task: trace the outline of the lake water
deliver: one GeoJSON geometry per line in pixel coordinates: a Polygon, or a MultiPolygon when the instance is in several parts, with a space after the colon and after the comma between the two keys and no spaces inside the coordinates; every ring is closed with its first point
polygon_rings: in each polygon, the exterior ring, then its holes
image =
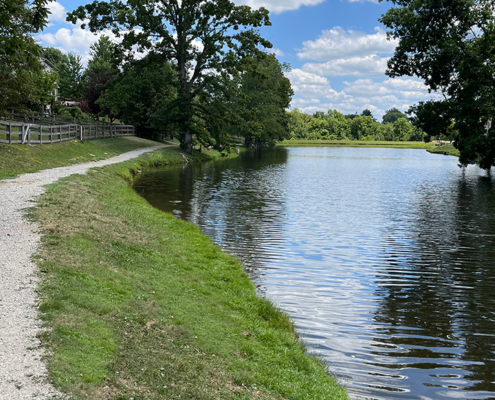
{"type": "Polygon", "coordinates": [[[422,150],[345,148],[289,148],[249,154],[239,159],[176,167],[144,174],[134,186],[152,205],[195,223],[222,248],[240,257],[261,292],[290,314],[310,352],[321,355],[354,399],[495,399],[495,181],[475,167],[459,169],[456,158],[430,154],[422,150]]]}

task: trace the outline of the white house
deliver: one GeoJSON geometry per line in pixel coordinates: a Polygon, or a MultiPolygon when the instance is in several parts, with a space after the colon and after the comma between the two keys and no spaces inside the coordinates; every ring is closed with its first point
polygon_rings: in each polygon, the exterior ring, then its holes
{"type": "MultiPolygon", "coordinates": [[[[42,65],[44,71],[51,72],[58,72],[58,70],[54,64],[45,58],[40,58],[40,61],[42,65]]],[[[54,87],[54,92],[51,94],[54,95],[56,101],[58,98],[58,87],[54,87]]]]}

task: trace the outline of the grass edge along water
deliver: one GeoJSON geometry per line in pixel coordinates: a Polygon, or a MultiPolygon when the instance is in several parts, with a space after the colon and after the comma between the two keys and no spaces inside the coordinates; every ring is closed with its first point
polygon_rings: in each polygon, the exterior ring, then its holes
{"type": "Polygon", "coordinates": [[[42,342],[49,349],[48,364],[50,376],[57,388],[77,399],[109,399],[130,400],[186,398],[211,399],[347,399],[347,393],[328,372],[321,360],[307,354],[290,319],[270,302],[257,296],[254,285],[243,271],[239,260],[222,251],[194,225],[153,208],[133,190],[130,184],[133,172],[151,166],[184,162],[177,148],[166,148],[124,163],[93,170],[85,176],[72,176],[50,186],[40,199],[34,214],[43,231],[42,246],[35,258],[40,270],[40,316],[46,329],[41,335],[42,342]]]}
{"type": "Polygon", "coordinates": [[[431,149],[435,147],[436,143],[412,142],[390,141],[368,141],[346,140],[317,140],[295,139],[287,140],[277,143],[277,146],[285,146],[289,147],[296,146],[302,146],[319,147],[323,146],[334,147],[367,147],[390,148],[419,149],[431,149]]]}

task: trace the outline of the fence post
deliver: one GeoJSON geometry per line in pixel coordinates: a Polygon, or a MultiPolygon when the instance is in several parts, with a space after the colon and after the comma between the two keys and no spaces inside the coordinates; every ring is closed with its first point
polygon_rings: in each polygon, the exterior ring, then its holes
{"type": "Polygon", "coordinates": [[[12,137],[11,122],[9,122],[8,129],[8,134],[9,144],[13,143],[12,142],[12,137]]]}

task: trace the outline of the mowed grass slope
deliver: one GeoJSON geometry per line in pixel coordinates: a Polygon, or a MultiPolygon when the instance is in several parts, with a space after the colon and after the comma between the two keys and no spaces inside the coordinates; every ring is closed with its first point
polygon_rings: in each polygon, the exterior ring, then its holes
{"type": "Polygon", "coordinates": [[[433,154],[441,154],[445,155],[456,156],[458,157],[460,155],[459,150],[455,148],[452,144],[446,144],[430,149],[428,151],[433,154]]]}
{"type": "Polygon", "coordinates": [[[82,142],[78,141],[69,141],[58,143],[38,145],[0,144],[0,179],[11,178],[23,173],[28,173],[50,168],[65,166],[89,161],[105,159],[139,148],[163,145],[163,143],[157,142],[136,137],[123,137],[117,138],[95,140],[82,142]]]}
{"type": "Polygon", "coordinates": [[[48,359],[49,370],[56,386],[77,399],[333,399],[347,399],[346,390],[336,385],[318,359],[306,355],[289,318],[267,301],[257,297],[254,286],[242,269],[239,261],[223,252],[194,225],[154,209],[129,186],[130,171],[161,163],[176,163],[182,160],[177,150],[169,148],[145,155],[136,160],[96,170],[85,176],[77,175],[50,186],[41,199],[35,213],[44,233],[42,247],[37,257],[41,278],[40,293],[41,297],[40,314],[47,329],[41,340],[51,350],[48,359]]]}
{"type": "Polygon", "coordinates": [[[303,140],[295,139],[293,140],[287,140],[277,143],[277,146],[306,146],[317,147],[321,146],[336,147],[368,147],[391,148],[423,149],[429,149],[435,147],[434,143],[414,142],[386,141],[364,141],[342,140],[303,140]]]}

